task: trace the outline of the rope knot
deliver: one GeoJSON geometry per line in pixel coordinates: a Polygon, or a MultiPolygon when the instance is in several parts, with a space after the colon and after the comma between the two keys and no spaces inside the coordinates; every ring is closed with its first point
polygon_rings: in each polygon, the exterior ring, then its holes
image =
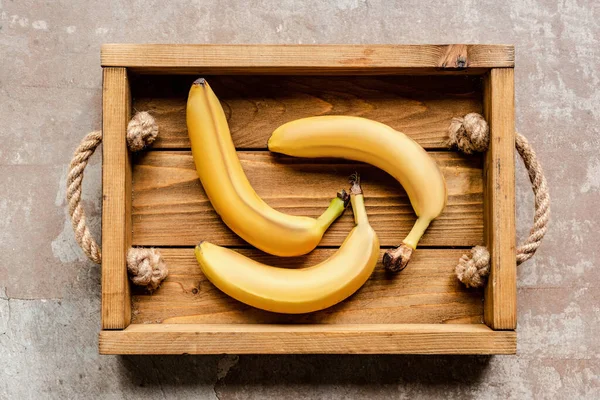
{"type": "Polygon", "coordinates": [[[482,246],[476,246],[471,249],[470,254],[465,254],[461,257],[455,270],[458,279],[466,285],[466,287],[479,287],[483,286],[485,279],[489,274],[490,270],[490,255],[486,247],[482,246]]]}
{"type": "Polygon", "coordinates": [[[151,292],[157,289],[161,283],[168,275],[168,268],[159,251],[153,248],[130,248],[127,255],[127,268],[132,281],[135,285],[144,286],[151,292]]]}
{"type": "Polygon", "coordinates": [[[158,134],[158,126],[154,118],[146,111],[136,113],[134,117],[129,121],[127,129],[127,134],[126,136],[129,149],[133,152],[139,151],[153,143],[158,134]]]}
{"type": "Polygon", "coordinates": [[[489,126],[486,120],[478,113],[470,113],[462,117],[454,117],[452,120],[448,130],[449,138],[449,145],[452,147],[457,147],[466,154],[471,154],[475,152],[485,152],[489,146],[489,126]]]}

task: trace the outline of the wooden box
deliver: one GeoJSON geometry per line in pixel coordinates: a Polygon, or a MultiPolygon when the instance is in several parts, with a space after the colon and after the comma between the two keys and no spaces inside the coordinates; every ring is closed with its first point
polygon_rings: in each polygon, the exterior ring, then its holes
{"type": "Polygon", "coordinates": [[[516,352],[516,289],[514,193],[514,48],[502,45],[385,45],[363,46],[331,45],[145,45],[111,44],[102,47],[103,85],[103,131],[102,326],[99,342],[100,354],[324,353],[512,354],[516,352]],[[348,174],[356,170],[361,172],[369,218],[385,249],[399,244],[416,218],[401,186],[385,173],[370,166],[342,160],[303,160],[274,155],[265,150],[268,137],[279,124],[301,117],[328,114],[358,115],[383,122],[413,137],[436,158],[447,180],[449,197],[446,211],[430,226],[408,268],[397,275],[387,275],[380,264],[365,286],[344,302],[320,312],[294,316],[264,312],[234,301],[212,286],[201,273],[193,255],[193,246],[201,240],[232,247],[263,262],[289,267],[312,265],[331,254],[352,228],[352,212],[346,212],[328,231],[319,248],[307,256],[287,259],[269,256],[251,248],[223,225],[206,198],[194,168],[186,132],[185,105],[190,83],[199,76],[206,76],[224,106],[241,162],[257,193],[276,208],[290,214],[318,216],[338,189],[346,187],[348,174]],[[470,112],[483,112],[491,126],[491,147],[484,156],[464,156],[445,147],[450,119],[470,112]],[[131,245],[160,248],[171,273],[158,291],[151,295],[129,284],[126,271],[126,251],[131,245]],[[485,290],[467,289],[453,275],[458,258],[476,244],[485,244],[491,252],[491,274],[485,290]],[[151,149],[132,156],[125,143],[126,126],[133,110],[148,111],[156,117],[160,130],[159,137],[151,149]]]}

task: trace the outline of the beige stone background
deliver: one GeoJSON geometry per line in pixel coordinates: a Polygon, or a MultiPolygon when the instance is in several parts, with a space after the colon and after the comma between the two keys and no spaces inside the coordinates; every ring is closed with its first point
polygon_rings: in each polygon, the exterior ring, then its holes
{"type": "MultiPolygon", "coordinates": [[[[81,398],[115,399],[190,398],[246,399],[251,398],[540,398],[600,399],[600,273],[598,269],[600,185],[600,65],[600,2],[592,0],[453,1],[311,0],[249,1],[151,0],[0,0],[0,399],[81,398]],[[283,356],[118,357],[97,355],[100,298],[99,267],[86,260],[74,241],[65,206],[65,176],[72,151],[86,132],[101,127],[101,70],[99,64],[100,44],[108,42],[237,43],[510,43],[516,46],[516,84],[517,128],[530,139],[545,167],[553,199],[553,219],[546,241],[534,259],[520,267],[518,277],[518,356],[479,357],[369,356],[283,356]]],[[[96,155],[87,172],[84,200],[95,232],[99,233],[101,206],[100,158],[96,155]]],[[[520,238],[526,234],[532,215],[532,198],[523,168],[519,163],[517,199],[520,238]]]]}

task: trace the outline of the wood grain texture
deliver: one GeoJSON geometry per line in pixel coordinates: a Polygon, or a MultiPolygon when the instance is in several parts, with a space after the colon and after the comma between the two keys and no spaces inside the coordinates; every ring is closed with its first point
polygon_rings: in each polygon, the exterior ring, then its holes
{"type": "Polygon", "coordinates": [[[484,189],[485,207],[484,211],[485,227],[485,242],[491,256],[491,270],[485,293],[485,323],[493,329],[515,329],[517,321],[516,314],[516,246],[515,213],[515,157],[514,88],[514,78],[513,69],[492,69],[486,80],[484,95],[484,104],[485,116],[490,126],[490,146],[487,152],[484,164],[484,189]]]}
{"type": "MultiPolygon", "coordinates": [[[[169,267],[169,275],[158,290],[151,295],[134,287],[132,323],[231,324],[297,323],[332,324],[362,324],[435,323],[483,323],[483,291],[467,289],[458,282],[454,274],[454,267],[464,250],[441,249],[437,250],[421,249],[417,251],[408,268],[398,275],[387,274],[380,261],[373,274],[361,289],[348,299],[339,304],[319,312],[300,315],[288,315],[269,312],[250,307],[231,298],[212,285],[202,273],[194,256],[193,248],[179,249],[159,249],[169,267]]],[[[237,249],[240,253],[265,264],[286,268],[308,267],[317,264],[334,254],[337,249],[318,249],[306,256],[289,258],[271,256],[254,249],[237,249]]]]}
{"type": "MultiPolygon", "coordinates": [[[[382,246],[391,246],[399,244],[417,219],[407,196],[398,182],[382,171],[368,165],[342,160],[309,160],[276,155],[260,151],[256,152],[238,152],[243,168],[256,192],[271,206],[287,214],[316,217],[324,211],[337,191],[348,186],[347,179],[352,172],[358,171],[361,175],[370,223],[378,233],[382,246]]],[[[215,212],[207,198],[198,179],[190,152],[150,151],[136,159],[133,174],[133,244],[143,246],[194,246],[203,239],[224,246],[249,246],[245,242],[227,228],[215,212]]],[[[435,152],[431,155],[439,164],[446,179],[448,191],[448,203],[443,214],[434,221],[420,242],[420,246],[470,246],[483,243],[483,213],[481,160],[476,157],[466,157],[454,152],[435,152]]],[[[354,225],[352,213],[348,210],[324,235],[321,246],[340,246],[354,225]]]]}
{"type": "MultiPolygon", "coordinates": [[[[225,111],[236,148],[266,149],[267,141],[273,131],[282,124],[300,118],[319,115],[350,115],[368,118],[384,123],[410,136],[427,149],[446,149],[448,125],[452,117],[473,112],[482,113],[481,77],[439,76],[414,77],[402,76],[368,77],[320,76],[211,76],[208,80],[221,102],[225,111]]],[[[133,107],[138,110],[148,111],[155,117],[161,132],[152,148],[190,148],[185,119],[186,102],[191,83],[196,77],[156,76],[136,76],[132,83],[135,95],[133,107]]]]}
{"type": "Polygon", "coordinates": [[[186,325],[174,324],[148,325],[133,324],[123,331],[101,331],[99,339],[100,354],[516,354],[516,333],[512,331],[494,331],[482,324],[467,325],[453,324],[416,324],[300,325],[186,325]]]}
{"type": "Polygon", "coordinates": [[[126,268],[126,253],[131,244],[131,218],[132,168],[130,156],[126,144],[126,127],[130,118],[131,106],[131,97],[126,68],[103,68],[103,186],[102,244],[102,329],[122,329],[129,325],[131,317],[131,308],[129,286],[126,268]]]}
{"type": "MultiPolygon", "coordinates": [[[[193,73],[244,74],[361,74],[441,73],[440,62],[448,52],[450,45],[224,45],[104,44],[101,51],[101,62],[103,66],[127,67],[141,73],[193,73]]],[[[514,66],[514,47],[509,45],[466,45],[469,56],[469,71],[475,73],[483,73],[486,68],[514,66]]]]}

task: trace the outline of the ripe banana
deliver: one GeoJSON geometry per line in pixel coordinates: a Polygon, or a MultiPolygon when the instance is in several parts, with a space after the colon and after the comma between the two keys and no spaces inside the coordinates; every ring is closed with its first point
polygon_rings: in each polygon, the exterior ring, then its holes
{"type": "Polygon", "coordinates": [[[418,218],[411,231],[398,248],[388,250],[384,255],[383,263],[390,271],[400,271],[406,267],[414,250],[431,221],[441,214],[445,206],[447,196],[445,180],[437,164],[420,145],[404,134],[384,124],[364,118],[348,116],[319,116],[296,120],[285,124],[276,129],[269,140],[268,146],[271,151],[299,157],[336,157],[364,162],[375,166],[385,171],[399,181],[406,191],[418,218]]]}
{"type": "Polygon", "coordinates": [[[201,78],[194,82],[190,90],[187,105],[187,124],[192,152],[197,172],[206,193],[215,210],[229,228],[250,244],[268,253],[279,256],[296,256],[306,254],[314,249],[331,223],[342,214],[347,204],[343,196],[334,198],[325,212],[317,219],[306,217],[288,215],[273,209],[258,196],[247,179],[236,153],[224,112],[219,101],[205,79],[201,78]]]}
{"type": "Polygon", "coordinates": [[[328,259],[314,266],[298,269],[289,269],[270,266],[255,261],[229,249],[206,242],[199,243],[194,252],[203,273],[215,286],[228,295],[242,302],[257,308],[278,313],[296,314],[317,311],[331,306],[350,296],[364,284],[372,273],[377,262],[379,253],[379,241],[377,235],[368,222],[362,191],[359,184],[355,182],[350,191],[351,202],[356,224],[339,249],[328,259]]]}

